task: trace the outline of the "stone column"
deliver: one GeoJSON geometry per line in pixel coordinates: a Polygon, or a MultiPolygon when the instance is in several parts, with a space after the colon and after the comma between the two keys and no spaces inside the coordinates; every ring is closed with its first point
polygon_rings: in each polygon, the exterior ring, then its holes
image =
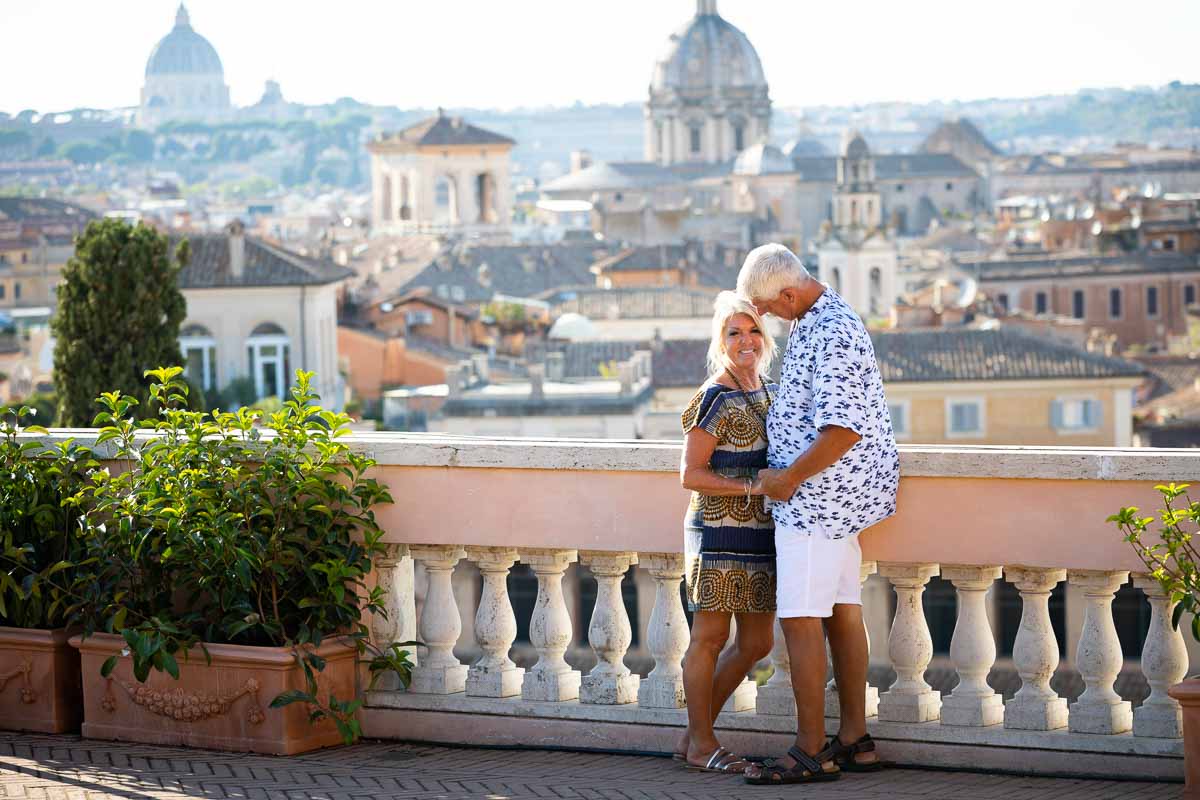
{"type": "Polygon", "coordinates": [[[686,703],[684,694],[681,663],[690,641],[690,634],[680,596],[679,585],[684,573],[683,555],[679,554],[656,553],[639,555],[639,565],[648,570],[655,582],[656,590],[654,606],[648,622],[647,647],[656,662],[654,668],[640,684],[638,691],[638,703],[640,707],[655,708],[683,708],[686,703]]]}
{"type": "Polygon", "coordinates": [[[1128,580],[1129,572],[1119,571],[1072,570],[1067,574],[1070,583],[1081,588],[1085,598],[1085,614],[1075,661],[1086,687],[1079,699],[1070,706],[1068,721],[1071,732],[1106,734],[1120,733],[1132,729],[1132,710],[1129,701],[1122,701],[1113,688],[1115,680],[1123,664],[1123,657],[1112,616],[1113,594],[1128,580]]]}
{"type": "Polygon", "coordinates": [[[774,627],[774,640],[770,657],[775,670],[765,685],[758,690],[756,698],[756,713],[763,715],[795,717],[796,707],[791,678],[790,659],[782,628],[777,617],[774,627]]]}
{"type": "Polygon", "coordinates": [[[933,690],[923,677],[933,654],[932,640],[921,602],[921,597],[928,580],[939,573],[939,565],[931,563],[913,564],[885,562],[879,564],[879,573],[890,580],[897,592],[897,608],[889,636],[889,655],[897,675],[895,683],[880,697],[878,715],[881,721],[907,722],[914,723],[938,719],[941,706],[941,693],[933,690]]]}
{"type": "Polygon", "coordinates": [[[538,594],[530,624],[530,639],[539,655],[538,661],[523,677],[521,696],[524,700],[564,701],[578,698],[581,678],[579,671],[571,669],[564,659],[564,654],[571,641],[572,627],[562,592],[562,577],[569,564],[577,560],[577,551],[536,548],[519,550],[519,560],[532,568],[538,580],[538,594]]]}
{"type": "MultiPolygon", "coordinates": [[[[385,550],[376,560],[377,584],[382,593],[386,616],[379,614],[372,615],[370,628],[373,645],[382,649],[396,642],[412,641],[417,639],[413,562],[407,545],[390,543],[384,545],[385,550]]],[[[381,673],[375,684],[375,690],[386,691],[402,690],[398,676],[391,672],[381,673]]],[[[409,645],[410,661],[417,663],[417,648],[409,645]]]]}
{"type": "Polygon", "coordinates": [[[1013,649],[1013,661],[1022,681],[1021,689],[1004,706],[1004,727],[1012,729],[1048,731],[1066,727],[1068,714],[1067,700],[1059,696],[1050,686],[1050,680],[1059,663],[1059,647],[1050,619],[1048,604],[1050,594],[1057,584],[1066,579],[1066,570],[1015,566],[1004,568],[1005,577],[1017,588],[1022,599],[1022,615],[1013,649]]]}
{"type": "Polygon", "coordinates": [[[1179,738],[1183,736],[1181,707],[1178,701],[1168,695],[1168,688],[1183,680],[1187,672],[1189,660],[1186,645],[1181,631],[1172,627],[1171,620],[1175,605],[1165,594],[1159,581],[1148,574],[1134,575],[1134,585],[1144,592],[1151,607],[1151,618],[1141,658],[1142,669],[1151,689],[1151,693],[1139,708],[1134,710],[1133,735],[1160,738],[1179,738]]]}
{"type": "Polygon", "coordinates": [[[597,582],[597,595],[588,631],[590,644],[598,659],[597,663],[588,675],[583,677],[580,698],[581,703],[610,705],[631,703],[637,700],[641,676],[632,673],[622,661],[632,641],[632,628],[624,605],[620,582],[631,565],[639,563],[635,552],[583,551],[580,555],[580,563],[589,566],[597,582]]]}
{"type": "Polygon", "coordinates": [[[429,588],[423,607],[419,627],[420,640],[427,646],[427,654],[420,665],[412,670],[411,692],[427,694],[450,694],[464,691],[468,667],[459,662],[452,651],[463,629],[452,587],[452,575],[454,567],[465,555],[463,548],[452,545],[411,545],[410,550],[414,559],[420,562],[427,572],[429,579],[429,588]]]}
{"type": "Polygon", "coordinates": [[[941,720],[943,725],[986,726],[1001,724],[1004,714],[1002,698],[987,684],[987,677],[996,659],[995,639],[988,618],[986,604],[987,593],[1003,572],[1000,566],[955,566],[942,567],[942,577],[952,582],[957,590],[958,614],[951,644],[950,654],[960,680],[949,697],[943,700],[941,720]]]}
{"type": "Polygon", "coordinates": [[[466,693],[470,696],[495,697],[507,697],[520,694],[524,669],[517,667],[508,656],[517,632],[516,618],[508,596],[507,575],[518,556],[516,548],[492,547],[467,547],[467,559],[477,563],[483,579],[482,592],[475,620],[475,637],[482,651],[481,657],[470,668],[466,682],[466,693]]]}
{"type": "MultiPolygon", "coordinates": [[[[836,679],[832,677],[826,687],[825,696],[825,716],[831,718],[840,718],[840,703],[837,693],[836,679]]],[[[867,684],[865,688],[865,717],[870,718],[878,715],[879,693],[877,688],[867,684]]],[[[864,585],[869,577],[877,572],[877,561],[863,561],[860,566],[860,587],[864,585]]],[[[864,613],[864,634],[867,643],[868,663],[870,650],[870,638],[864,613]]]]}

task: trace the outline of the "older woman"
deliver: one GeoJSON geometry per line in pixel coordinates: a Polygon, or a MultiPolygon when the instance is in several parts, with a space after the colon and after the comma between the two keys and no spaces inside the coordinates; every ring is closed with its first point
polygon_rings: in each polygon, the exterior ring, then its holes
{"type": "Polygon", "coordinates": [[[722,292],[716,300],[708,358],[709,379],[700,387],[682,416],[685,446],[681,467],[681,483],[693,492],[685,523],[685,559],[689,608],[693,613],[691,641],[683,666],[689,725],[676,753],[695,769],[740,775],[751,763],[721,746],[712,730],[715,717],[755,663],[767,655],[771,647],[776,599],[774,524],[765,507],[756,472],[768,465],[765,419],[776,388],[763,377],[776,348],[755,307],[732,292],[722,292]],[[722,655],[729,634],[731,617],[736,619],[736,640],[722,655]]]}

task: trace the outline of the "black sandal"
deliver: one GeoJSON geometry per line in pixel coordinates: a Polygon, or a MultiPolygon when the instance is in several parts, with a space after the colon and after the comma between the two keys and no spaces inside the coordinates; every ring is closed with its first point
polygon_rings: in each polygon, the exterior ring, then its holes
{"type": "Polygon", "coordinates": [[[852,744],[843,744],[836,734],[830,739],[827,749],[832,752],[834,762],[838,765],[841,771],[850,772],[874,772],[883,769],[884,763],[877,758],[874,762],[862,763],[857,761],[855,755],[862,753],[872,753],[876,751],[876,743],[868,733],[852,744]]]}
{"type": "Polygon", "coordinates": [[[832,760],[832,751],[828,747],[813,757],[793,745],[786,753],[796,762],[792,768],[784,768],[777,762],[767,765],[761,765],[758,775],[745,775],[745,782],[755,785],[774,785],[829,781],[840,779],[840,770],[836,763],[828,770],[824,768],[823,762],[832,760]]]}

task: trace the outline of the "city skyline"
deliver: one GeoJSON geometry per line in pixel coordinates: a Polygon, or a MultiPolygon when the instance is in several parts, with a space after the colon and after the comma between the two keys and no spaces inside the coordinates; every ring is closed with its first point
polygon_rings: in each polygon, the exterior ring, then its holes
{"type": "MultiPolygon", "coordinates": [[[[643,4],[620,0],[606,4],[602,15],[583,16],[580,5],[530,0],[512,6],[471,2],[375,4],[351,0],[330,13],[323,4],[195,0],[187,5],[194,27],[218,49],[235,106],[256,102],[266,79],[278,79],[288,100],[315,105],[346,96],[379,106],[508,108],[642,102],[654,63],[671,33],[694,13],[695,3],[683,0],[643,4]]],[[[1175,80],[1200,82],[1200,69],[1189,56],[1190,32],[1200,28],[1200,5],[1179,0],[1147,3],[1136,16],[1115,2],[1038,4],[1025,0],[1010,2],[1005,15],[973,20],[952,3],[929,0],[918,10],[872,1],[851,19],[830,5],[783,6],[764,0],[723,0],[719,12],[746,33],[760,54],[775,104],[782,107],[945,101],[1071,93],[1082,88],[1156,86],[1175,80]]],[[[0,54],[0,71],[26,77],[0,87],[0,110],[13,114],[22,110],[61,111],[79,107],[112,108],[136,106],[147,57],[156,42],[170,30],[177,5],[173,0],[123,0],[119,16],[108,6],[72,0],[3,6],[0,25],[17,33],[0,54]],[[45,60],[49,41],[81,70],[30,70],[27,64],[45,60]]]]}

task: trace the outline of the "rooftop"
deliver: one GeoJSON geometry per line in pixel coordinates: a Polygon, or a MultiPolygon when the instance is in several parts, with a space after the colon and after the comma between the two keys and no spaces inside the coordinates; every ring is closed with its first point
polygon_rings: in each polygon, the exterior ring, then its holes
{"type": "Polygon", "coordinates": [[[515,141],[508,137],[479,127],[466,122],[462,117],[448,117],[439,109],[438,114],[415,124],[398,132],[382,135],[377,141],[384,144],[391,143],[405,143],[417,146],[497,145],[516,145],[515,141]]]}
{"type": "Polygon", "coordinates": [[[321,285],[339,281],[353,275],[353,271],[327,261],[308,258],[271,244],[252,236],[244,236],[244,269],[240,277],[234,275],[230,267],[230,235],[223,234],[175,234],[170,237],[171,252],[186,237],[192,250],[189,264],[180,272],[180,289],[321,285]]]}

